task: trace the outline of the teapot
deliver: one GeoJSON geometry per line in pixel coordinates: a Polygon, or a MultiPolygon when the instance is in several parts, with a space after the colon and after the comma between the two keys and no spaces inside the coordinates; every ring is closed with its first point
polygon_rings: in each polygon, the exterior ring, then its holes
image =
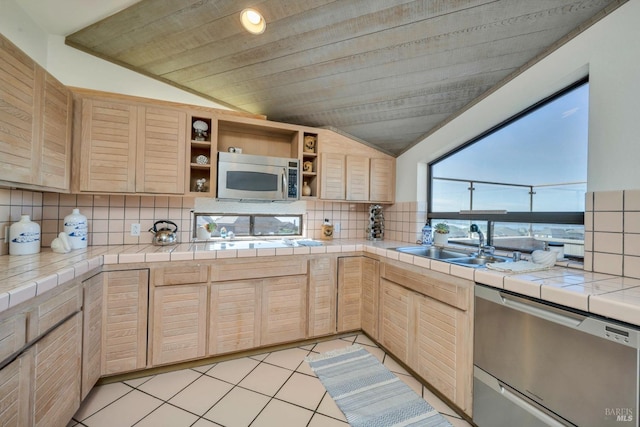
{"type": "Polygon", "coordinates": [[[174,222],[166,220],[161,220],[155,222],[153,226],[148,231],[154,234],[152,242],[154,245],[161,246],[177,244],[177,235],[178,227],[174,222]],[[166,226],[162,228],[158,228],[158,224],[166,224],[166,226]],[[168,226],[173,226],[173,229],[169,228],[168,226]]]}

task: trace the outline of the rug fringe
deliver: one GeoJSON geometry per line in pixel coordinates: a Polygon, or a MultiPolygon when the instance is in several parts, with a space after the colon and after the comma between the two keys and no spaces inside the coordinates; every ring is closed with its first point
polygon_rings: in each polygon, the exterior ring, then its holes
{"type": "Polygon", "coordinates": [[[333,350],[323,353],[306,357],[305,360],[308,363],[322,360],[346,354],[360,350],[362,347],[358,344],[354,344],[350,346],[340,349],[333,350]]]}

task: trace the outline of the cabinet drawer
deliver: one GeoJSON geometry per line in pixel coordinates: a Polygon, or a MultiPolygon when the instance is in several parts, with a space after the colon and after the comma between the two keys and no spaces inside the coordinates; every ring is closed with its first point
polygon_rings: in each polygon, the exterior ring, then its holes
{"type": "Polygon", "coordinates": [[[28,341],[35,339],[43,334],[55,326],[69,316],[80,309],[82,304],[82,289],[80,285],[74,282],[53,291],[52,295],[32,309],[29,314],[28,333],[28,341]]]}
{"type": "Polygon", "coordinates": [[[4,361],[4,360],[18,351],[26,344],[26,314],[21,313],[10,317],[4,320],[0,321],[0,366],[4,361]]]}
{"type": "Polygon", "coordinates": [[[204,283],[208,282],[209,266],[207,265],[196,264],[194,265],[182,265],[157,268],[153,270],[153,280],[152,282],[154,286],[159,286],[185,284],[204,283]]]}
{"type": "Polygon", "coordinates": [[[302,275],[307,274],[307,259],[304,257],[298,257],[282,256],[280,257],[263,257],[251,259],[237,259],[224,261],[216,264],[212,270],[211,275],[212,282],[225,281],[255,279],[295,275],[302,275]]]}

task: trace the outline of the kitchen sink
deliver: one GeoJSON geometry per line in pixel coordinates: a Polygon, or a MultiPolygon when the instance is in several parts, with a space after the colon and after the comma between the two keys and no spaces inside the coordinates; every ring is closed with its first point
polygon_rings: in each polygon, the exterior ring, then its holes
{"type": "Polygon", "coordinates": [[[395,248],[395,250],[400,252],[418,256],[430,258],[432,259],[443,260],[455,258],[469,257],[469,254],[461,251],[455,251],[434,246],[411,246],[409,247],[405,247],[395,248]]]}
{"type": "Polygon", "coordinates": [[[484,255],[480,256],[474,255],[470,255],[462,251],[452,250],[434,246],[410,246],[395,248],[394,250],[412,255],[419,256],[474,268],[485,266],[488,263],[511,262],[511,258],[494,255],[484,255]]]}

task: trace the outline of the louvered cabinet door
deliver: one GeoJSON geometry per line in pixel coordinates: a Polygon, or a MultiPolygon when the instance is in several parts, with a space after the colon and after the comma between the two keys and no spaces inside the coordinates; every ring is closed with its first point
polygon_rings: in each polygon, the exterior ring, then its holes
{"type": "Polygon", "coordinates": [[[327,153],[321,153],[321,172],[320,176],[321,182],[320,198],[324,199],[339,200],[345,200],[345,177],[345,157],[343,154],[327,153]]]}
{"type": "Polygon", "coordinates": [[[41,167],[40,171],[39,184],[43,186],[64,190],[68,190],[70,185],[71,157],[72,104],[72,94],[65,86],[46,72],[44,79],[42,150],[41,167]]]}
{"type": "Polygon", "coordinates": [[[336,274],[336,261],[332,258],[327,257],[325,258],[314,258],[309,261],[309,337],[333,334],[336,332],[336,293],[337,289],[336,274]]]}
{"type": "Polygon", "coordinates": [[[210,295],[209,355],[219,354],[254,348],[260,346],[261,314],[261,288],[262,280],[257,279],[230,282],[212,283],[210,295]]]}
{"type": "Polygon", "coordinates": [[[416,335],[412,350],[413,360],[408,363],[417,373],[462,409],[469,410],[471,399],[471,387],[470,380],[473,376],[471,357],[471,322],[469,316],[469,312],[463,311],[423,295],[415,294],[416,310],[416,335]]]}
{"type": "Polygon", "coordinates": [[[162,193],[185,194],[186,140],[187,129],[186,131],[187,118],[185,112],[162,108],[145,106],[138,109],[139,123],[137,145],[137,163],[136,192],[143,193],[162,193]]]}
{"type": "Polygon", "coordinates": [[[410,340],[411,297],[412,292],[407,289],[381,278],[380,281],[380,318],[379,331],[380,343],[385,347],[401,361],[407,363],[408,359],[410,340]]]}
{"type": "Polygon", "coordinates": [[[152,366],[154,366],[205,357],[206,353],[207,309],[207,285],[201,284],[197,285],[182,285],[154,287],[152,298],[152,318],[150,327],[152,336],[150,346],[152,366]]]}
{"type": "Polygon", "coordinates": [[[8,40],[0,35],[0,180],[29,184],[36,184],[37,169],[32,161],[38,157],[39,153],[37,145],[38,133],[39,107],[36,103],[39,98],[36,86],[36,63],[8,40]]]}
{"type": "Polygon", "coordinates": [[[262,324],[260,345],[266,345],[288,342],[305,339],[307,334],[307,275],[299,275],[264,279],[262,286],[262,324]]]}
{"type": "Polygon", "coordinates": [[[102,341],[102,375],[110,375],[146,368],[147,347],[148,278],[149,274],[148,269],[105,272],[106,276],[103,298],[104,309],[102,341]]]}
{"type": "Polygon", "coordinates": [[[370,175],[369,200],[373,202],[393,202],[395,197],[395,160],[389,159],[384,159],[372,158],[370,161],[370,175]]]}
{"type": "Polygon", "coordinates": [[[82,399],[84,399],[100,377],[102,371],[101,367],[102,359],[102,342],[104,275],[101,273],[83,282],[84,295],[83,296],[83,340],[82,363],[82,386],[81,393],[82,399]]]}
{"type": "Polygon", "coordinates": [[[35,344],[33,390],[33,403],[34,407],[33,420],[33,426],[65,426],[80,406],[81,371],[81,353],[82,313],[77,313],[67,320],[35,344]]]}
{"type": "Polygon", "coordinates": [[[374,339],[378,340],[378,321],[379,293],[379,261],[364,257],[362,260],[362,287],[361,310],[361,324],[363,331],[374,339]]]}
{"type": "Polygon", "coordinates": [[[135,192],[136,165],[137,108],[131,104],[86,98],[82,102],[82,130],[80,146],[80,176],[79,187],[80,191],[130,193],[135,192]]]}
{"type": "Polygon", "coordinates": [[[338,291],[337,314],[337,328],[338,332],[357,330],[361,328],[361,315],[362,283],[362,257],[343,257],[338,259],[338,291]]]}
{"type": "Polygon", "coordinates": [[[20,427],[32,425],[30,421],[30,395],[32,379],[33,359],[33,349],[31,349],[22,354],[12,362],[0,369],[0,424],[4,427],[20,427]]]}
{"type": "Polygon", "coordinates": [[[357,201],[365,201],[369,200],[369,157],[347,156],[346,159],[346,200],[357,201]]]}

